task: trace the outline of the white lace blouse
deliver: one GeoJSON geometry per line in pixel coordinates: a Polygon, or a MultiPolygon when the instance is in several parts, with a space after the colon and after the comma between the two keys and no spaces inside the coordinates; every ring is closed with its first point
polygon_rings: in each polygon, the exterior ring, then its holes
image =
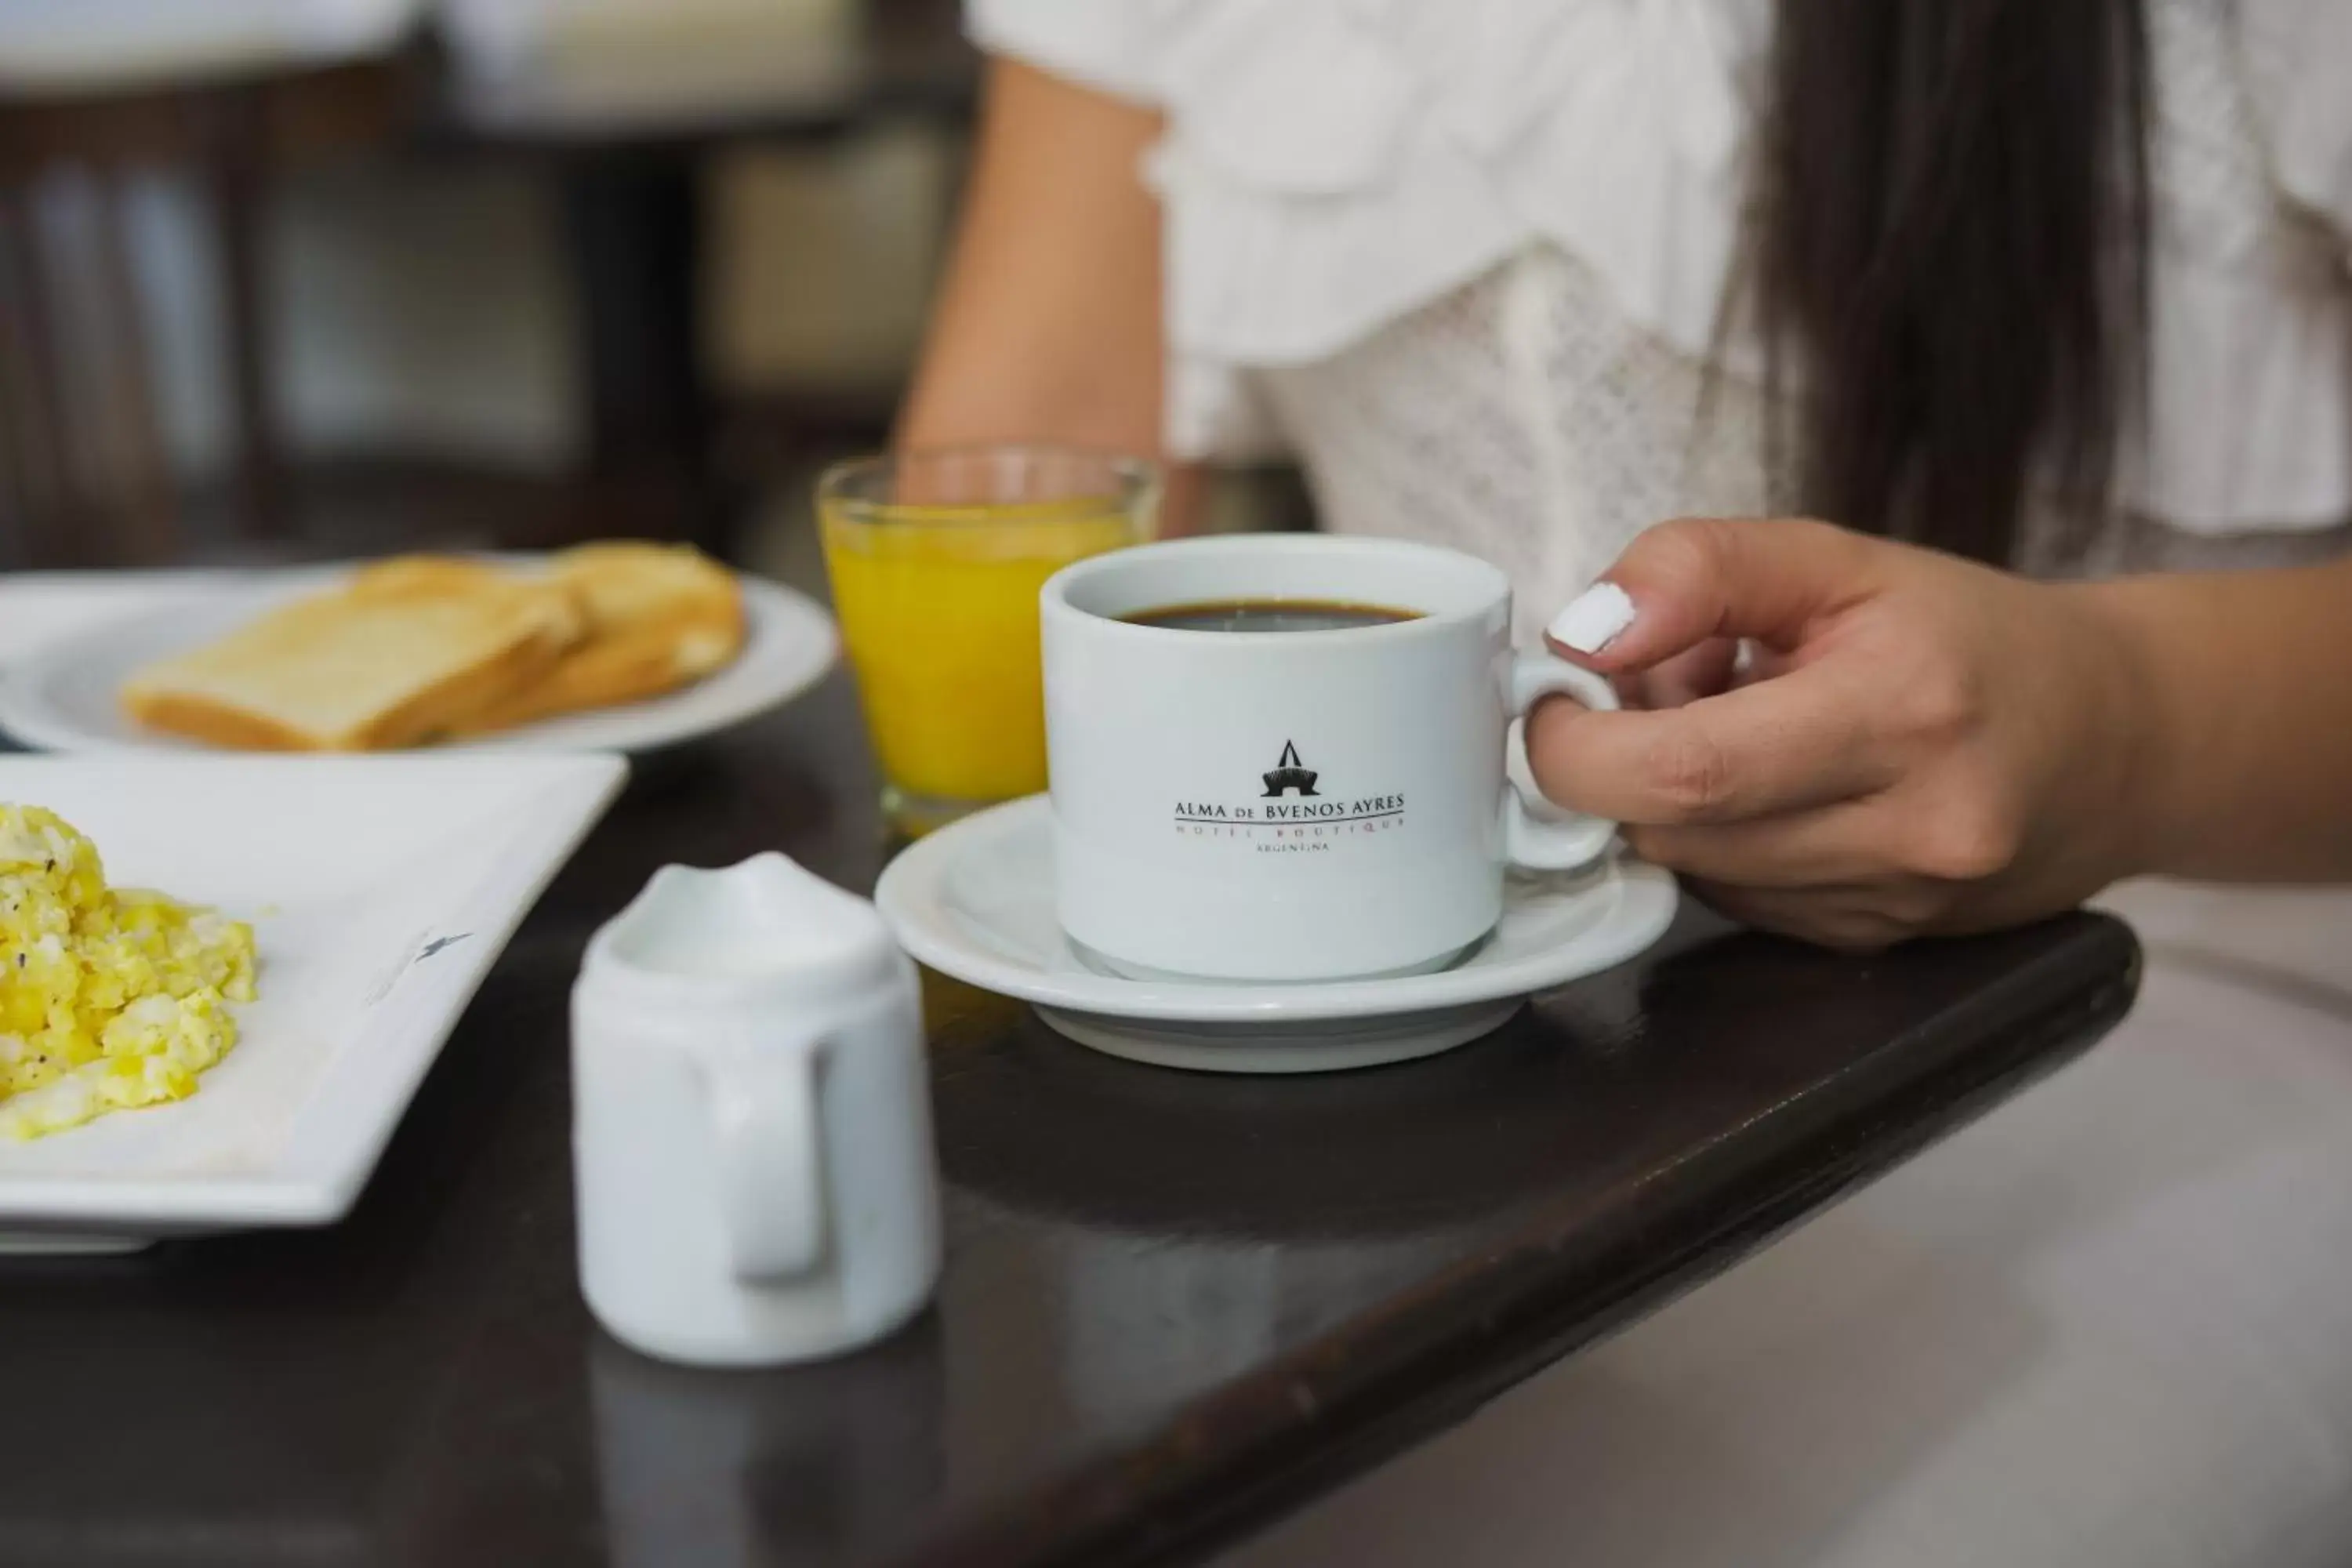
{"type": "MultiPolygon", "coordinates": [[[[1657,518],[1764,510],[1763,408],[1753,343],[1719,331],[1772,0],[968,0],[968,24],[980,45],[1164,111],[1167,128],[1145,171],[1164,203],[1171,451],[1231,458],[1287,448],[1307,467],[1328,528],[1441,540],[1487,555],[1514,573],[1527,630],[1657,518]]],[[[2311,552],[2336,545],[2352,503],[2352,0],[2148,0],[2154,56],[2156,219],[2150,405],[2118,474],[2120,521],[2085,562],[2060,559],[2053,531],[2029,523],[2029,564],[2103,568],[2311,552]]]]}

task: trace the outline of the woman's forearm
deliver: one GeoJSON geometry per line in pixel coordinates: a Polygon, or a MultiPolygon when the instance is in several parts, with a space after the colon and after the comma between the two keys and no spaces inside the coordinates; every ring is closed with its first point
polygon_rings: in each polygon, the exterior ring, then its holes
{"type": "MultiPolygon", "coordinates": [[[[1140,160],[1160,133],[1157,115],[1018,63],[992,61],[967,196],[914,383],[899,421],[900,446],[932,447],[1030,441],[1161,455],[1164,363],[1159,209],[1140,178],[1140,160]]],[[[1167,521],[1181,530],[1190,503],[1190,475],[1171,475],[1167,521]]]]}
{"type": "Polygon", "coordinates": [[[2214,879],[2314,881],[2352,879],[2352,561],[2297,570],[2135,578],[2075,590],[2119,631],[2137,673],[2142,747],[2133,768],[2143,784],[2133,803],[2136,857],[2147,870],[2214,879]]]}

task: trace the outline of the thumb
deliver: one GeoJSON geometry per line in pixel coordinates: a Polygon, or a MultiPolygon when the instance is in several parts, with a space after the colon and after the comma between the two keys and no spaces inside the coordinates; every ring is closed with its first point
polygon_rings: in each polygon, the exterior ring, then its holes
{"type": "Polygon", "coordinates": [[[1870,595],[1879,585],[1885,544],[1824,523],[1792,520],[1683,520],[1656,525],[1637,537],[1601,581],[1559,613],[1545,634],[1557,651],[1594,669],[1615,675],[1645,669],[1712,638],[1752,638],[1782,651],[1802,644],[1810,626],[1870,595]]]}

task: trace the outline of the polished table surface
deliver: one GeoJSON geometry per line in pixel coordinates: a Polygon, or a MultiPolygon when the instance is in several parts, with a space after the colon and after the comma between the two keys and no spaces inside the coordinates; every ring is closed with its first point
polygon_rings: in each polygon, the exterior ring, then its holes
{"type": "Polygon", "coordinates": [[[838,676],[787,712],[649,764],[523,928],[448,1045],[353,1215],[330,1230],[171,1243],[126,1259],[0,1259],[0,1379],[7,1438],[0,1484],[0,1561],[10,1563],[862,1564],[1123,1563],[1188,1560],[1459,1418],[1522,1375],[1637,1316],[2069,1058],[2122,1016],[2138,977],[2133,938],[2114,921],[2080,915],[2017,933],[1854,960],[1737,933],[1695,912],[1651,956],[1552,995],[1489,1039],[1423,1063],[1314,1079],[1222,1079],[1126,1065],[1064,1043],[1017,1005],[926,975],[949,1258],[938,1306],[881,1347],[815,1370],[715,1374],[661,1366],[615,1345],[589,1319],[573,1282],[565,999],[584,940],[664,861],[719,864],[772,847],[850,887],[868,888],[885,856],[853,696],[838,676]]]}

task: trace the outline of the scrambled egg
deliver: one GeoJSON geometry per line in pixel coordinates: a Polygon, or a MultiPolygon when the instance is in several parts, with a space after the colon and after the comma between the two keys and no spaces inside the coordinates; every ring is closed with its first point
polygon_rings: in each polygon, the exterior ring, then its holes
{"type": "Polygon", "coordinates": [[[0,1135],[22,1140],[78,1125],[110,1110],[184,1099],[197,1088],[197,1075],[226,1056],[236,1040],[236,1025],[226,1003],[254,999],[254,942],[250,926],[147,890],[107,888],[96,846],[47,809],[0,803],[0,1135]]]}

